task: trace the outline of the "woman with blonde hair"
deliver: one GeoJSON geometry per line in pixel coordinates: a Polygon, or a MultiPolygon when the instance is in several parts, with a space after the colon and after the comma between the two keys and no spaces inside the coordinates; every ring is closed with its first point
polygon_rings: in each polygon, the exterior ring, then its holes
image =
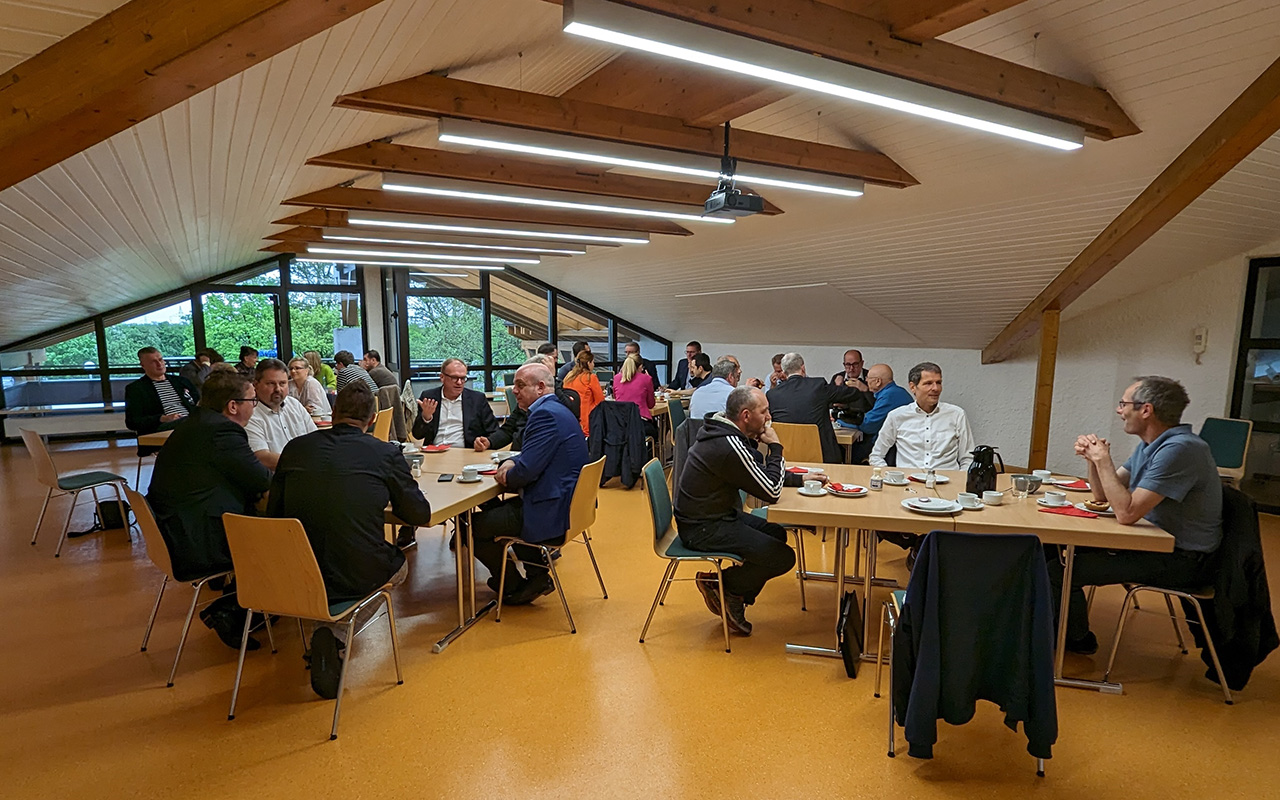
{"type": "Polygon", "coordinates": [[[325,393],[337,393],[336,375],[332,368],[322,362],[317,350],[304,351],[303,356],[311,368],[312,375],[320,384],[325,393]]]}
{"type": "Polygon", "coordinates": [[[656,424],[653,419],[651,410],[655,404],[655,392],[653,378],[643,370],[640,353],[630,353],[625,359],[619,373],[614,375],[612,382],[614,400],[634,403],[638,406],[643,422],[646,436],[656,438],[657,433],[656,424]]]}
{"type": "Polygon", "coordinates": [[[577,392],[580,397],[580,422],[585,436],[589,434],[589,419],[591,411],[604,400],[603,390],[594,372],[594,356],[589,350],[583,349],[578,354],[563,382],[563,387],[577,392]]]}
{"type": "Polygon", "coordinates": [[[295,357],[288,362],[289,388],[289,395],[300,401],[312,416],[322,416],[330,413],[329,403],[323,388],[312,374],[312,368],[308,359],[301,357],[295,357]]]}

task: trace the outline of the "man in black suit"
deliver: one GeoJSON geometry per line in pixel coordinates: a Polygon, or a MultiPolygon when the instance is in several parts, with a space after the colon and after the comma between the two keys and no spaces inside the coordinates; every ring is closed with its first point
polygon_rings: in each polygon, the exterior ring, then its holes
{"type": "Polygon", "coordinates": [[[141,435],[174,428],[196,408],[199,394],[194,385],[181,376],[166,374],[166,364],[159,350],[154,347],[144,347],[138,351],[139,361],[145,376],[128,384],[125,391],[126,413],[126,426],[141,435]]]}
{"type": "MultiPolygon", "coordinates": [[[[192,580],[233,568],[222,520],[222,513],[252,514],[258,497],[269,488],[270,473],[251,451],[244,427],[252,415],[258,398],[251,383],[235,372],[214,372],[206,379],[199,406],[179,425],[158,455],[147,497],[170,553],[175,576],[180,580],[192,580]]],[[[238,649],[244,617],[233,596],[227,595],[208,606],[200,616],[229,647],[238,649]]]]}
{"type": "MultiPolygon", "coordinates": [[[[860,350],[850,349],[843,354],[843,370],[833,375],[830,382],[837,386],[852,386],[863,392],[870,391],[867,381],[868,372],[864,367],[864,360],[860,350]]],[[[849,410],[841,406],[837,406],[832,409],[837,418],[852,425],[862,424],[862,413],[849,410]]]]}
{"type": "Polygon", "coordinates": [[[655,390],[661,385],[658,380],[658,375],[656,365],[651,361],[643,357],[640,352],[640,345],[636,342],[632,341],[627,343],[624,348],[625,353],[624,357],[628,357],[634,353],[640,358],[641,367],[641,371],[650,376],[652,380],[655,390]]]}
{"type": "Polygon", "coordinates": [[[441,369],[442,387],[422,392],[419,402],[420,413],[413,423],[412,436],[429,444],[448,444],[472,448],[477,437],[489,437],[499,428],[486,396],[481,392],[464,387],[469,373],[467,365],[457,357],[444,360],[441,369]]]}
{"type": "Polygon", "coordinates": [[[832,405],[839,404],[853,411],[864,413],[874,405],[874,396],[869,392],[860,391],[853,386],[837,386],[817,377],[807,377],[803,358],[797,353],[784,354],[781,365],[785,380],[768,392],[770,413],[774,422],[817,425],[825,463],[843,463],[842,452],[836,439],[828,411],[832,405]]]}
{"type": "MultiPolygon", "coordinates": [[[[335,401],[332,427],[293,439],[283,449],[272,481],[267,514],[273,517],[297,518],[302,522],[323,577],[329,604],[359,600],[388,583],[402,583],[407,573],[404,554],[384,538],[385,510],[389,505],[396,517],[412,525],[429,525],[432,510],[397,447],[364,433],[375,417],[375,398],[363,382],[355,381],[344,388],[335,401]]],[[[335,637],[329,628],[320,626],[311,637],[311,680],[313,689],[323,698],[336,698],[340,667],[335,637]]]]}
{"type": "Polygon", "coordinates": [[[685,354],[686,358],[677,363],[674,375],[667,385],[669,389],[678,390],[695,388],[690,383],[690,367],[695,357],[703,351],[699,341],[690,341],[686,346],[685,354]]]}

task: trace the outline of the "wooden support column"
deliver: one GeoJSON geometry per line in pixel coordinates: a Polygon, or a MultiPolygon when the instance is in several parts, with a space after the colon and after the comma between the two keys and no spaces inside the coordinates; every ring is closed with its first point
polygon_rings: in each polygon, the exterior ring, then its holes
{"type": "Polygon", "coordinates": [[[1040,327],[1040,347],[1037,368],[1036,388],[1033,404],[1033,414],[1028,469],[1046,469],[1052,404],[1061,312],[1057,309],[1047,309],[1041,314],[1040,327]]]}

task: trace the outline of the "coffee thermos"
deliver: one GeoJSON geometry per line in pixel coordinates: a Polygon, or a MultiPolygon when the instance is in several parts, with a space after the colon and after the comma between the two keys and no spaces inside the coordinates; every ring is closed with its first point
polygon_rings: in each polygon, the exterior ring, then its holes
{"type": "Polygon", "coordinates": [[[979,445],[972,452],[974,459],[968,471],[965,491],[981,496],[984,491],[994,491],[996,487],[997,474],[1004,473],[1004,467],[1002,459],[996,452],[996,448],[988,445],[979,445]],[[994,463],[999,460],[999,472],[994,463]]]}

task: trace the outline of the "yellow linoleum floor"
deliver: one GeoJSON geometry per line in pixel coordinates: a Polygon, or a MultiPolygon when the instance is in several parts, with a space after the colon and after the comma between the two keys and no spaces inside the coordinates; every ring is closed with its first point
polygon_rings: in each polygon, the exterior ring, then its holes
{"type": "MultiPolygon", "coordinates": [[[[873,699],[871,668],[849,681],[838,661],[786,655],[784,642],[826,643],[834,616],[834,585],[811,582],[808,612],[800,611],[795,579],[772,581],[749,614],[757,632],[723,653],[719,626],[688,583],[675,586],[643,646],[636,641],[665,563],[652,555],[647,512],[641,491],[603,490],[594,541],[611,597],[602,600],[584,551],[571,548],[559,566],[580,631],[571,637],[554,596],[483,622],[439,656],[430,647],[454,624],[453,561],[439,529],[420,532],[408,582],[395,593],[406,684],[396,687],[384,622],[374,624],[357,641],[338,741],[327,741],[332,704],[313,697],[302,663],[296,626],[278,626],[279,654],[250,653],[236,721],[226,720],[235,654],[196,622],[174,688],[164,686],[190,590],[183,586],[167,591],[148,653],[139,652],[140,639],[160,578],[140,543],[118,533],[70,541],[59,560],[51,557],[68,501],[54,503],[37,547],[27,545],[42,497],[22,446],[0,447],[0,508],[4,509],[0,586],[5,655],[0,658],[0,798],[288,798],[991,797],[1175,798],[1274,797],[1280,794],[1280,654],[1263,665],[1232,708],[1225,706],[1196,654],[1179,655],[1167,618],[1141,611],[1131,623],[1114,677],[1126,684],[1123,697],[1063,689],[1058,692],[1060,735],[1046,779],[1037,779],[1022,734],[1009,731],[989,703],[965,727],[942,726],[933,761],[885,758],[887,700],[873,699]]],[[[54,445],[60,470],[107,468],[133,476],[133,447],[128,442],[54,445]]],[[[1104,650],[1094,658],[1068,657],[1070,673],[1100,674],[1122,594],[1111,588],[1099,593],[1093,620],[1104,650]]],[[[882,571],[905,577],[901,550],[884,545],[882,571]]],[[[814,571],[831,560],[832,551],[810,536],[806,547],[814,571]]],[[[1280,524],[1268,517],[1264,532],[1275,576],[1280,524]]],[[[79,507],[72,528],[89,526],[88,502],[79,507]]]]}

